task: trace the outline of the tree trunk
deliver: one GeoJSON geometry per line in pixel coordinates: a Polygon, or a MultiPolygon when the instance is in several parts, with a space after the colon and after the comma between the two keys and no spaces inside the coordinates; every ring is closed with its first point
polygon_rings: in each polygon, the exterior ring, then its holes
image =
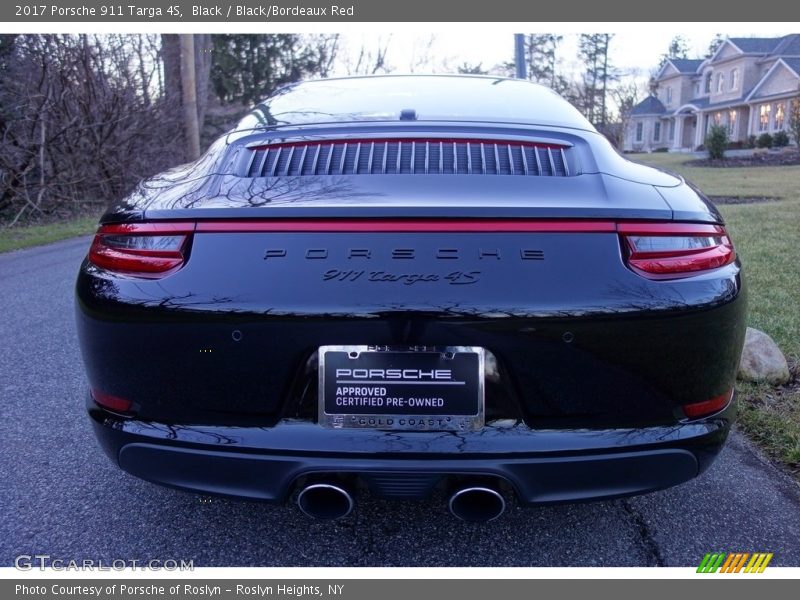
{"type": "Polygon", "coordinates": [[[180,36],[176,34],[162,34],[162,55],[164,70],[164,89],[167,102],[174,107],[180,106],[182,94],[181,91],[181,75],[180,40],[180,36]]]}
{"type": "Polygon", "coordinates": [[[202,131],[204,124],[206,111],[208,103],[210,73],[212,60],[211,56],[212,42],[210,34],[194,34],[195,57],[196,92],[197,110],[199,129],[202,131]]]}
{"type": "Polygon", "coordinates": [[[194,35],[180,35],[180,58],[182,99],[184,122],[184,128],[186,144],[186,158],[191,161],[196,160],[200,156],[199,135],[199,129],[197,109],[197,98],[195,64],[194,35]]]}

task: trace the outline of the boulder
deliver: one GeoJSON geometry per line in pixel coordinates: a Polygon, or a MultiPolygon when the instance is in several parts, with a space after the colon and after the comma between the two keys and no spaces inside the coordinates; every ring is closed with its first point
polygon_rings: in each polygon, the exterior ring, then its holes
{"type": "Polygon", "coordinates": [[[780,349],[768,335],[761,331],[748,327],[746,331],[746,335],[737,377],[742,380],[754,382],[764,382],[774,385],[781,385],[786,383],[791,379],[787,361],[780,349]]]}

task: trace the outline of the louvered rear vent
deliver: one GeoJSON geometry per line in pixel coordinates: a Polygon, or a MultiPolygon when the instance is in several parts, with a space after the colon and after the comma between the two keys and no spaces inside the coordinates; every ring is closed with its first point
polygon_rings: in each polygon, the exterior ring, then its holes
{"type": "Polygon", "coordinates": [[[245,166],[244,175],[252,177],[377,174],[482,174],[486,175],[569,176],[568,147],[547,144],[485,140],[468,140],[405,139],[401,140],[378,140],[305,142],[252,147],[250,159],[245,166]]]}

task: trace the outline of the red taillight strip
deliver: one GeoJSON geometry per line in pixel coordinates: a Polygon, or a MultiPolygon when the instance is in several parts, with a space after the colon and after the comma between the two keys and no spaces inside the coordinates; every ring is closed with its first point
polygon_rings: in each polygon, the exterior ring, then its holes
{"type": "Polygon", "coordinates": [[[434,219],[277,219],[249,219],[159,222],[112,224],[102,225],[97,234],[187,234],[195,232],[304,232],[521,232],[617,232],[628,235],[725,235],[724,227],[713,224],[657,222],[617,222],[606,220],[538,219],[476,219],[472,220],[434,219]]]}
{"type": "Polygon", "coordinates": [[[502,220],[447,220],[437,219],[415,220],[325,220],[317,219],[279,220],[265,221],[198,221],[196,232],[201,233],[240,232],[616,232],[616,223],[609,221],[588,221],[502,220]]]}
{"type": "Polygon", "coordinates": [[[477,145],[483,144],[488,145],[506,145],[555,149],[571,147],[571,144],[561,144],[546,142],[525,141],[508,139],[450,138],[367,138],[311,140],[304,140],[289,142],[277,142],[257,145],[247,147],[251,151],[279,148],[284,148],[301,146],[332,145],[379,144],[412,143],[451,144],[455,143],[477,145]]]}

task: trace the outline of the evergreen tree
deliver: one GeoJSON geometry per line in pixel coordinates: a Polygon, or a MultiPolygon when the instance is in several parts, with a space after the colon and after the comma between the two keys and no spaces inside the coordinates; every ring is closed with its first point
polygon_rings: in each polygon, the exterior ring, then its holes
{"type": "Polygon", "coordinates": [[[711,58],[722,44],[725,39],[721,33],[716,33],[714,37],[709,44],[709,47],[705,56],[705,58],[711,58]]]}
{"type": "Polygon", "coordinates": [[[666,53],[662,54],[658,67],[659,71],[668,60],[669,59],[675,58],[680,59],[687,59],[689,54],[689,47],[688,43],[684,37],[680,35],[676,35],[671,39],[666,53]]]}
{"type": "Polygon", "coordinates": [[[609,47],[613,34],[581,34],[579,41],[579,55],[584,64],[583,83],[578,104],[587,118],[596,125],[605,126],[608,117],[607,102],[609,84],[617,79],[616,72],[610,61],[609,47]]]}
{"type": "Polygon", "coordinates": [[[221,34],[213,37],[211,80],[214,92],[222,104],[252,104],[267,96],[279,86],[309,77],[325,76],[329,70],[336,51],[338,36],[306,36],[295,34],[221,34]]]}
{"type": "Polygon", "coordinates": [[[562,40],[562,36],[551,34],[526,34],[524,38],[524,46],[528,79],[555,88],[557,83],[556,65],[557,65],[556,53],[558,45],[562,40]]]}

